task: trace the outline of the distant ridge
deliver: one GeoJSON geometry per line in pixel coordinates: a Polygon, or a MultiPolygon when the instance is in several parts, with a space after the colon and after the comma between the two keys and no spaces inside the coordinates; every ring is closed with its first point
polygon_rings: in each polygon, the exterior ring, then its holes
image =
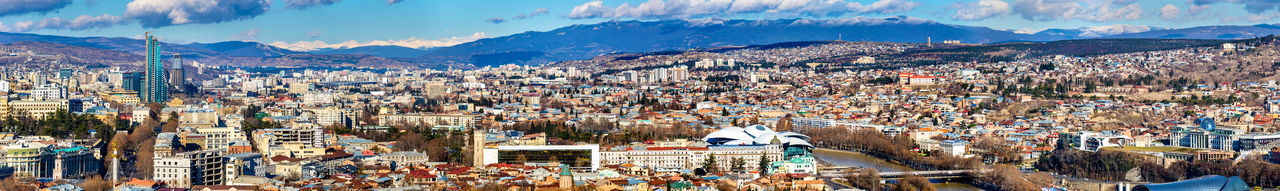
{"type": "MultiPolygon", "coordinates": [[[[931,38],[935,44],[948,40],[957,40],[963,43],[1041,42],[1073,39],[1110,38],[1221,39],[1251,38],[1280,33],[1280,26],[1268,24],[1245,26],[1208,26],[1174,29],[1127,25],[1116,25],[1068,29],[1049,29],[1038,31],[1014,31],[993,29],[986,27],[947,24],[919,18],[898,16],[880,18],[861,17],[826,19],[732,20],[716,19],[671,20],[651,21],[611,21],[593,24],[578,24],[545,31],[531,31],[505,36],[482,39],[452,46],[423,49],[395,46],[370,46],[320,49],[305,52],[286,49],[255,42],[232,41],[209,43],[163,44],[163,50],[208,64],[257,66],[276,65],[275,59],[288,59],[289,64],[330,65],[368,67],[405,66],[438,67],[477,67],[506,64],[544,64],[563,61],[587,59],[603,54],[648,52],[699,48],[706,49],[729,46],[765,45],[786,42],[827,41],[831,40],[922,43],[931,38]]],[[[0,32],[0,44],[29,41],[69,45],[142,54],[143,41],[137,39],[118,37],[76,37],[0,32]]]]}

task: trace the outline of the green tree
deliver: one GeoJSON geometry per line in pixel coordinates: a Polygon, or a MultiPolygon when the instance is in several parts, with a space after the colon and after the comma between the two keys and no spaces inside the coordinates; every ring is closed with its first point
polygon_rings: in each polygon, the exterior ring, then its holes
{"type": "Polygon", "coordinates": [[[759,174],[762,176],[768,175],[768,171],[772,162],[769,159],[766,154],[762,154],[759,160],[758,167],[759,174]]]}
{"type": "Polygon", "coordinates": [[[745,160],[739,157],[736,157],[731,160],[731,171],[736,173],[741,172],[743,172],[745,167],[745,160]]]}
{"type": "Polygon", "coordinates": [[[702,167],[706,172],[711,173],[718,172],[718,166],[716,163],[716,158],[714,154],[708,155],[708,158],[703,161],[702,167]]]}

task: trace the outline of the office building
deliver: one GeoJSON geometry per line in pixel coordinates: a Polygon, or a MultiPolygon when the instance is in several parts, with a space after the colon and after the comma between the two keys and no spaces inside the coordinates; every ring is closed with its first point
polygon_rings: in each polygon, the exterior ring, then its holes
{"type": "Polygon", "coordinates": [[[167,72],[161,60],[160,43],[156,37],[146,34],[145,38],[146,46],[146,62],[144,70],[143,83],[142,91],[138,91],[143,102],[164,102],[168,101],[168,89],[167,72]]]}
{"type": "MultiPolygon", "coordinates": [[[[136,94],[143,91],[144,78],[145,74],[142,72],[125,72],[122,75],[121,89],[132,91],[136,94]]],[[[136,95],[140,98],[142,95],[136,95]]]]}
{"type": "Polygon", "coordinates": [[[174,55],[173,60],[172,70],[169,74],[169,84],[175,89],[179,91],[183,90],[183,86],[185,83],[184,66],[182,62],[182,59],[180,55],[174,55]]]}
{"type": "Polygon", "coordinates": [[[44,84],[46,85],[37,86],[31,90],[31,99],[38,100],[67,99],[67,92],[65,88],[57,84],[44,84]]]}

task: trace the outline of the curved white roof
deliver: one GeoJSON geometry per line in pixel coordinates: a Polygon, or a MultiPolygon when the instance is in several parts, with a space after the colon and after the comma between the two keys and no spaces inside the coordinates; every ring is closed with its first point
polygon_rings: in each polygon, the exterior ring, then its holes
{"type": "Polygon", "coordinates": [[[812,144],[809,143],[810,138],[802,134],[791,132],[776,132],[763,125],[752,125],[745,128],[733,127],[726,127],[709,134],[702,140],[708,143],[715,145],[764,145],[769,144],[776,138],[779,142],[783,144],[795,146],[812,147],[812,144]]]}

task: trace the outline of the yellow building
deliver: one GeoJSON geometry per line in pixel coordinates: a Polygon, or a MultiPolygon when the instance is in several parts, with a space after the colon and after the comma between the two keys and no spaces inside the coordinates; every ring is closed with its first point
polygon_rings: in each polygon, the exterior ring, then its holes
{"type": "Polygon", "coordinates": [[[141,102],[139,97],[137,96],[137,92],[126,90],[118,90],[114,91],[110,91],[100,92],[99,95],[107,101],[110,102],[114,102],[122,104],[137,104],[141,102]]]}
{"type": "Polygon", "coordinates": [[[64,99],[36,100],[10,100],[8,96],[3,96],[0,100],[0,112],[3,112],[0,117],[8,117],[12,115],[27,115],[39,119],[60,109],[68,109],[69,104],[68,100],[64,99]]]}

